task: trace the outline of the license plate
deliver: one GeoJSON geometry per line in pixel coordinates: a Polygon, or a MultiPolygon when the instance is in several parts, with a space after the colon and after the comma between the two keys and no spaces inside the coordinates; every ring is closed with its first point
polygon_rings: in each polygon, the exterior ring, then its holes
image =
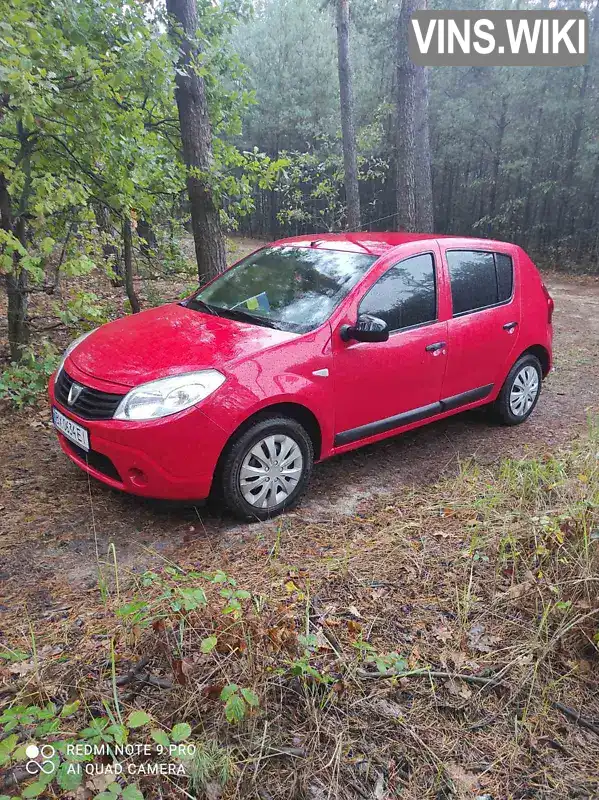
{"type": "Polygon", "coordinates": [[[87,430],[62,414],[58,409],[54,408],[52,410],[54,426],[68,439],[86,451],[89,451],[89,438],[87,430]]]}

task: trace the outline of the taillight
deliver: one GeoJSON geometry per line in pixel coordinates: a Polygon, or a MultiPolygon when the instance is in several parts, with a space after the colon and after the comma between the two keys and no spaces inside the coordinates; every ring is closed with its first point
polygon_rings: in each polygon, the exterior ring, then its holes
{"type": "Polygon", "coordinates": [[[552,317],[555,305],[554,301],[544,283],[542,283],[543,292],[547,301],[548,311],[548,323],[551,324],[552,322],[552,317]]]}

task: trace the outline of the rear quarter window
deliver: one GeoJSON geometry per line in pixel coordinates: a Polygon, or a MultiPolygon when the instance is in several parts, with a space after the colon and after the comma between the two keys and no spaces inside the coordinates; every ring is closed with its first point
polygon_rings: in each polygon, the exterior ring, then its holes
{"type": "Polygon", "coordinates": [[[498,302],[503,302],[508,300],[512,296],[513,288],[513,265],[512,258],[506,254],[496,253],[495,256],[497,280],[498,292],[498,302]]]}

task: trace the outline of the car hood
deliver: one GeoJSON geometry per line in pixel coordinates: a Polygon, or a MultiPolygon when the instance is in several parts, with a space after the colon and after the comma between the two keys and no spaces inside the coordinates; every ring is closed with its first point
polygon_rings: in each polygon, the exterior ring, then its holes
{"type": "Polygon", "coordinates": [[[70,358],[78,369],[98,379],[130,387],[159,378],[205,368],[221,369],[228,364],[297,337],[296,334],[207,314],[189,309],[178,304],[171,304],[122,318],[103,326],[89,336],[75,349],[70,358]]]}

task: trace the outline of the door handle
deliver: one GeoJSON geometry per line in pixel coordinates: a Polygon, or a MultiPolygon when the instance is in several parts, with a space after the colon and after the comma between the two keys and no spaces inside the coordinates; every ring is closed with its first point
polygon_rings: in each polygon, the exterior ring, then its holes
{"type": "Polygon", "coordinates": [[[425,347],[426,352],[436,352],[446,347],[446,342],[442,341],[436,343],[430,344],[425,347]]]}
{"type": "Polygon", "coordinates": [[[514,321],[512,322],[508,322],[503,325],[503,329],[511,333],[517,326],[518,322],[514,321]]]}

